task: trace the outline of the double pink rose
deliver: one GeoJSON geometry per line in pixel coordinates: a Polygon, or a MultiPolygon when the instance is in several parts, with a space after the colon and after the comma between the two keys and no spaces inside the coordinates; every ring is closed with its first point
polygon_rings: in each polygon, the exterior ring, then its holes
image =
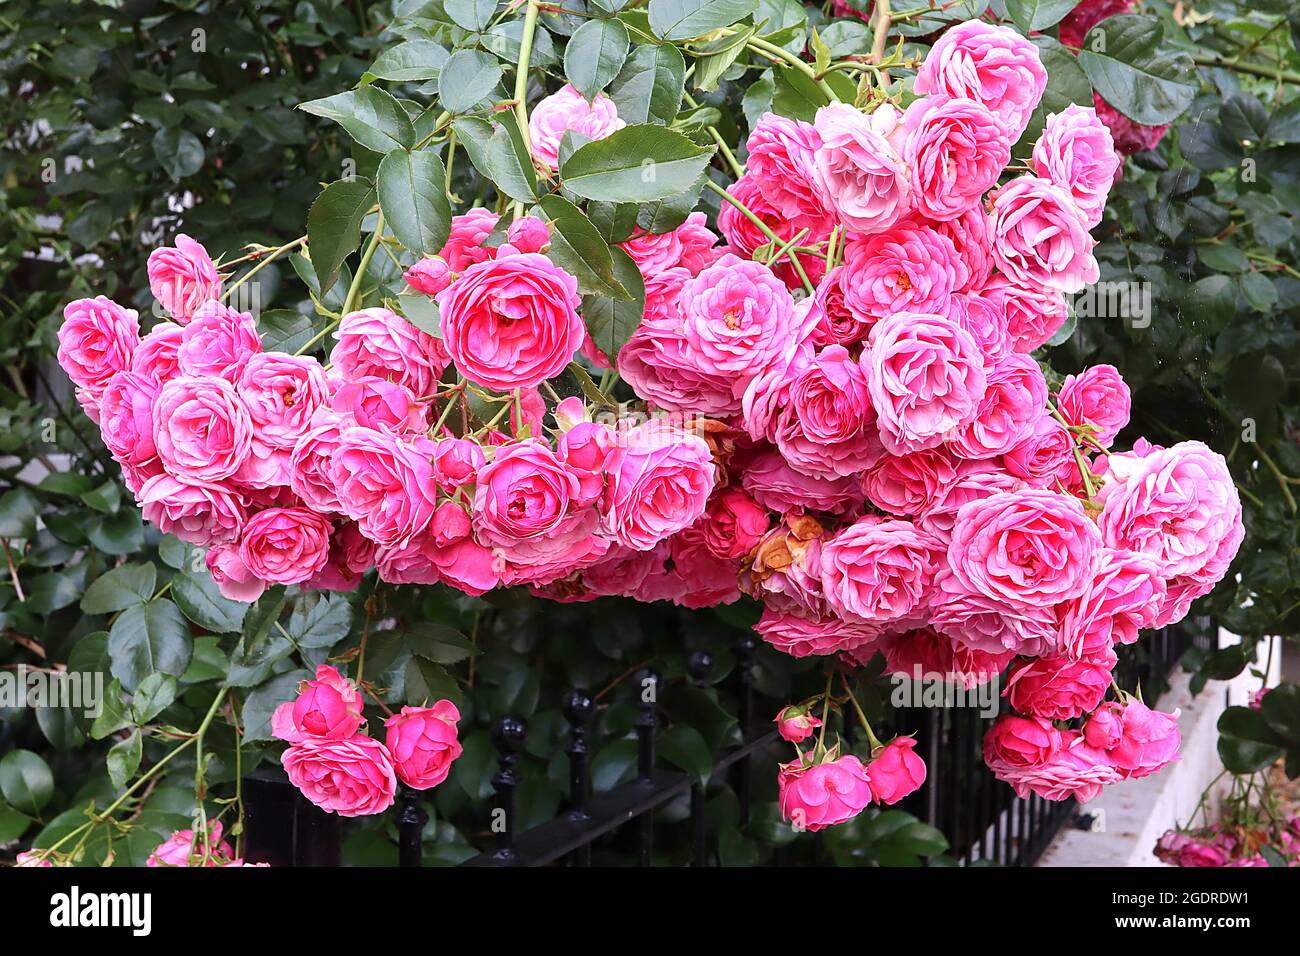
{"type": "Polygon", "coordinates": [[[1090,367],[1079,374],[1067,376],[1060,389],[1057,406],[1062,416],[1069,424],[1077,426],[1092,426],[1092,437],[1097,443],[1109,447],[1129,420],[1131,409],[1131,393],[1119,372],[1114,366],[1104,364],[1090,367]]]}
{"type": "Polygon", "coordinates": [[[235,852],[229,842],[222,840],[223,824],[218,820],[210,821],[205,841],[191,829],[178,830],[156,847],[146,860],[146,867],[187,867],[194,865],[209,867],[221,867],[235,862],[235,852]]]}
{"type": "Polygon", "coordinates": [[[1111,684],[1111,666],[1085,661],[1074,661],[1064,657],[1038,657],[1021,661],[1011,670],[1004,693],[1016,711],[1048,720],[1070,720],[1095,709],[1104,698],[1111,684]]]}
{"type": "Polygon", "coordinates": [[[652,419],[619,436],[619,446],[609,460],[609,478],[601,505],[603,531],[621,545],[636,550],[648,550],[660,541],[695,523],[704,512],[715,483],[716,472],[709,447],[703,438],[666,421],[652,419]]]}
{"type": "Polygon", "coordinates": [[[587,140],[602,139],[623,128],[627,123],[619,118],[617,108],[612,100],[602,93],[597,93],[593,100],[589,101],[571,85],[567,84],[558,91],[543,98],[532,110],[529,116],[529,139],[533,155],[541,162],[552,169],[559,167],[559,148],[565,133],[572,131],[587,140]]]}
{"type": "Polygon", "coordinates": [[[186,325],[201,305],[218,298],[221,291],[221,278],[212,259],[202,244],[183,234],[177,234],[174,247],[161,247],[152,251],[148,257],[146,269],[151,292],[178,324],[186,325]]]}
{"type": "Polygon", "coordinates": [[[144,519],[153,524],[164,534],[170,533],[188,543],[203,547],[237,541],[247,519],[247,502],[244,496],[225,482],[191,481],[163,473],[148,477],[136,492],[144,519]]]}
{"type": "Polygon", "coordinates": [[[874,802],[884,805],[892,805],[919,789],[926,779],[926,765],[914,751],[917,742],[914,738],[905,736],[896,738],[875,754],[867,767],[870,788],[874,802]]]}
{"type": "Polygon", "coordinates": [[[799,743],[811,736],[814,730],[822,725],[822,721],[805,706],[786,706],[778,713],[774,721],[778,726],[778,731],[783,740],[793,743],[799,743]]]}
{"type": "Polygon", "coordinates": [[[358,735],[346,739],[308,737],[294,744],[282,755],[282,763],[290,780],[312,803],[325,810],[346,817],[378,814],[392,806],[395,799],[397,780],[390,755],[383,744],[369,737],[358,735]]]}
{"type": "Polygon", "coordinates": [[[840,476],[855,474],[871,467],[886,455],[876,428],[876,413],[869,394],[866,372],[843,346],[831,345],[821,350],[789,384],[789,402],[775,423],[775,440],[784,457],[795,467],[812,473],[840,476]]]}
{"type": "Polygon", "coordinates": [[[700,523],[701,539],[706,548],[718,558],[727,559],[740,558],[752,551],[770,527],[770,515],[751,496],[741,489],[733,487],[723,490],[712,498],[700,523]]]}
{"type": "Polygon", "coordinates": [[[406,784],[416,790],[427,790],[440,784],[448,777],[452,763],[462,754],[462,747],[457,737],[457,724],[461,714],[450,700],[439,700],[431,707],[404,706],[399,714],[389,717],[385,722],[387,747],[391,755],[397,776],[406,784]]]}
{"type": "Polygon", "coordinates": [[[902,135],[900,114],[891,106],[883,103],[868,117],[849,104],[833,103],[819,108],[815,117],[815,130],[821,141],[814,156],[814,172],[824,203],[848,232],[866,235],[887,230],[905,215],[910,205],[912,189],[906,164],[899,153],[902,135]]]}
{"type": "Polygon", "coordinates": [[[329,541],[331,526],[327,518],[307,508],[267,508],[252,516],[244,526],[239,545],[240,557],[246,567],[261,580],[282,584],[299,584],[308,581],[324,568],[329,555],[329,541]]]}
{"type": "Polygon", "coordinates": [[[205,303],[197,309],[183,330],[177,353],[177,364],[181,373],[193,376],[220,376],[232,382],[236,381],[246,360],[263,349],[255,320],[251,314],[236,312],[216,300],[205,303]]]}
{"type": "Polygon", "coordinates": [[[941,552],[938,542],[910,522],[866,516],[840,531],[823,545],[821,556],[821,586],[828,605],[847,620],[884,625],[913,616],[927,607],[941,552]]]}
{"type": "Polygon", "coordinates": [[[341,509],[357,523],[363,534],[381,546],[404,546],[425,530],[433,516],[436,492],[427,440],[420,440],[419,446],[382,431],[353,425],[342,429],[330,459],[330,472],[341,509]]]}
{"type": "Polygon", "coordinates": [[[232,477],[243,466],[251,451],[253,427],[248,408],[228,381],[212,376],[186,376],[175,377],[160,389],[154,405],[154,443],[162,463],[173,476],[192,482],[215,482],[232,477]]]}
{"type": "Polygon", "coordinates": [[[58,332],[59,345],[57,355],[59,363],[77,388],[80,396],[97,406],[104,387],[116,373],[130,368],[133,354],[140,342],[138,316],[135,310],[125,309],[106,297],[100,296],[92,299],[80,299],[68,304],[64,310],[64,320],[58,332]]]}
{"type": "Polygon", "coordinates": [[[1130,699],[1125,703],[1110,702],[1093,714],[1083,728],[1083,736],[1090,745],[1106,753],[1110,762],[1126,779],[1144,777],[1157,772],[1178,758],[1181,737],[1178,725],[1179,712],[1167,713],[1151,710],[1138,699],[1130,699]]]}
{"type": "Polygon", "coordinates": [[[967,459],[988,459],[1012,452],[1044,416],[1048,392],[1046,381],[1036,361],[1026,355],[1010,353],[997,362],[988,375],[986,391],[971,421],[959,429],[950,446],[955,454],[967,459]]]}
{"type": "Polygon", "coordinates": [[[1025,174],[1013,180],[993,194],[990,200],[989,230],[994,263],[1010,280],[1029,287],[1041,287],[1069,294],[1078,292],[1099,278],[1099,267],[1092,251],[1094,242],[1071,195],[1048,180],[1025,174]]]}
{"type": "Polygon", "coordinates": [[[390,310],[383,308],[370,308],[350,313],[342,318],[334,335],[337,341],[330,354],[330,362],[347,381],[372,376],[398,383],[406,387],[419,399],[433,394],[449,359],[442,342],[417,328],[390,310]]]}
{"type": "Polygon", "coordinates": [[[1032,163],[1037,175],[1052,182],[1067,191],[1072,197],[1086,225],[1091,228],[1101,221],[1107,197],[1117,178],[1122,165],[1122,159],[1115,150],[1111,134],[1094,109],[1071,103],[1060,113],[1049,114],[1044,131],[1033,148],[1032,163]]]}
{"type": "Polygon", "coordinates": [[[872,802],[873,796],[867,769],[856,756],[846,755],[820,764],[805,763],[803,759],[781,765],[778,775],[779,803],[782,816],[798,830],[813,832],[847,821],[859,813],[872,802]]]}
{"type": "Polygon", "coordinates": [[[830,224],[823,191],[817,180],[816,155],[822,144],[821,134],[813,124],[767,112],[754,124],[746,144],[747,152],[746,169],[756,186],[772,209],[801,229],[807,227],[813,233],[829,232],[830,224]]]}
{"type": "Polygon", "coordinates": [[[903,116],[906,136],[903,154],[909,168],[913,185],[913,206],[921,214],[934,220],[949,220],[978,205],[983,194],[995,184],[1010,159],[1012,143],[1002,122],[982,103],[973,99],[939,97],[915,101],[903,116]]]}
{"type": "Polygon", "coordinates": [[[951,295],[967,286],[968,269],[949,238],[933,228],[915,225],[909,222],[866,239],[850,242],[845,251],[843,285],[845,307],[860,322],[870,324],[900,312],[949,314],[951,295]]]}
{"type": "Polygon", "coordinates": [[[310,737],[346,740],[356,735],[364,723],[362,695],[356,686],[331,665],[322,664],[317,667],[314,680],[300,682],[296,699],[279,704],[272,715],[272,731],[275,736],[292,744],[310,737]]]}

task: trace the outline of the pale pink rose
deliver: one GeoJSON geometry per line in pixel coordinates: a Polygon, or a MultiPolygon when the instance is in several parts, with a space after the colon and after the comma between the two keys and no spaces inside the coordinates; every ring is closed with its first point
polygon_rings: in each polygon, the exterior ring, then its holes
{"type": "Polygon", "coordinates": [[[1096,525],[1088,518],[1079,500],[1045,490],[1028,489],[1012,493],[1001,492],[964,504],[958,512],[948,550],[949,569],[963,589],[1017,606],[1048,606],[1082,595],[1092,580],[1102,542],[1096,525]]]}
{"type": "Polygon", "coordinates": [[[521,253],[540,253],[547,247],[550,241],[549,230],[545,222],[536,216],[523,216],[511,223],[507,230],[507,243],[521,253]]]}
{"type": "Polygon", "coordinates": [[[915,93],[975,99],[987,107],[1002,121],[1011,143],[1019,139],[1046,88],[1047,76],[1036,46],[1011,28],[970,20],[947,30],[932,47],[918,71],[914,85],[915,93]]]}
{"type": "Polygon", "coordinates": [[[418,329],[386,308],[370,308],[350,313],[343,317],[334,335],[337,341],[331,352],[330,360],[346,381],[371,376],[395,382],[408,388],[417,399],[428,396],[437,390],[438,382],[450,360],[443,342],[418,329]]]}
{"type": "Polygon", "coordinates": [[[1181,738],[1178,726],[1178,712],[1168,713],[1151,710],[1139,700],[1130,698],[1126,703],[1109,702],[1093,714],[1083,728],[1083,736],[1090,745],[1106,752],[1110,763],[1127,779],[1144,777],[1157,772],[1178,758],[1181,738]]]}
{"type": "Polygon", "coordinates": [[[960,507],[970,501],[981,499],[997,492],[1015,491],[1025,486],[1020,480],[998,469],[984,470],[993,467],[988,462],[969,463],[953,482],[937,490],[928,507],[916,519],[923,529],[945,541],[950,538],[960,507]]]}
{"type": "Polygon", "coordinates": [[[293,743],[309,738],[349,739],[356,735],[365,721],[362,715],[364,704],[362,694],[355,684],[330,665],[322,664],[316,668],[314,679],[300,682],[296,699],[279,704],[272,716],[272,732],[277,738],[293,743]]]}
{"type": "MultiPolygon", "coordinates": [[[[949,446],[955,455],[970,459],[988,459],[1012,452],[1028,436],[1043,417],[1048,393],[1046,381],[1037,362],[1022,354],[1010,353],[997,362],[987,377],[987,389],[973,419],[957,431],[949,446]]],[[[1018,477],[1026,477],[1011,469],[1007,469],[1018,477]]]]}
{"type": "Polygon", "coordinates": [[[702,541],[711,553],[722,559],[740,558],[752,551],[768,530],[770,522],[769,513],[744,491],[735,487],[724,489],[711,500],[700,525],[702,541]]]}
{"type": "Polygon", "coordinates": [[[580,503],[581,485],[575,469],[560,459],[546,442],[531,438],[499,449],[493,459],[478,472],[473,508],[474,537],[508,562],[515,577],[522,581],[558,577],[602,555],[607,546],[593,537],[601,517],[591,503],[580,503]]]}
{"type": "Polygon", "coordinates": [[[199,306],[183,332],[177,354],[177,364],[182,374],[196,376],[218,376],[235,383],[247,358],[262,351],[262,345],[253,316],[248,313],[240,313],[215,300],[199,306]]]}
{"type": "Polygon", "coordinates": [[[397,780],[390,755],[383,744],[366,736],[358,735],[346,740],[307,738],[291,745],[282,756],[282,763],[291,782],[316,806],[344,817],[352,817],[379,814],[394,804],[397,780]]]}
{"type": "Polygon", "coordinates": [[[471,265],[494,258],[498,252],[495,248],[484,246],[483,242],[492,234],[499,220],[498,215],[483,207],[474,207],[463,214],[452,217],[449,239],[438,254],[448,265],[454,276],[460,274],[471,265]]]}
{"type": "Polygon", "coordinates": [[[866,515],[838,532],[823,545],[821,557],[821,580],[823,593],[830,606],[847,619],[876,624],[886,624],[913,616],[927,607],[941,553],[938,542],[909,522],[866,515]]]}
{"type": "Polygon", "coordinates": [[[103,441],[115,460],[142,469],[153,464],[156,470],[161,470],[157,464],[152,411],[154,402],[159,390],[157,383],[145,376],[131,371],[122,371],[115,374],[104,387],[100,400],[100,425],[103,441]]]}
{"type": "Polygon", "coordinates": [[[175,478],[169,474],[158,474],[146,480],[136,494],[145,519],[164,533],[171,533],[188,543],[203,547],[233,541],[239,537],[247,517],[246,505],[242,495],[223,483],[212,483],[175,478]]]}
{"type": "Polygon", "coordinates": [[[563,371],[582,344],[586,329],[576,311],[580,302],[575,278],[538,253],[505,256],[469,267],[457,281],[437,296],[445,347],[462,374],[481,386],[502,391],[535,386],[563,371]]]}
{"type": "Polygon", "coordinates": [[[1067,376],[1060,389],[1057,406],[1062,416],[1069,424],[1077,426],[1090,425],[1095,430],[1090,437],[1101,445],[1109,447],[1129,420],[1131,409],[1131,392],[1116,367],[1104,364],[1087,368],[1081,374],[1067,376]]]}
{"type": "Polygon", "coordinates": [[[406,386],[373,376],[363,376],[340,385],[329,401],[330,408],[338,415],[358,425],[390,432],[398,436],[423,433],[429,428],[429,410],[427,405],[420,403],[406,386]]]}
{"type": "Polygon", "coordinates": [[[1067,320],[1069,314],[1065,297],[1059,292],[1033,285],[1025,286],[1001,276],[994,276],[979,294],[1002,314],[1013,349],[1017,352],[1028,354],[1048,342],[1067,320]]]}
{"type": "Polygon", "coordinates": [[[1086,661],[1074,661],[1064,657],[1039,657],[1018,662],[1011,670],[1003,693],[1016,711],[1048,720],[1070,720],[1096,709],[1108,692],[1112,679],[1110,667],[1086,661]]]}
{"type": "Polygon", "coordinates": [[[852,476],[834,477],[807,475],[791,467],[781,454],[774,449],[757,456],[741,476],[743,488],[751,494],[760,505],[782,514],[794,510],[804,510],[837,514],[845,514],[861,510],[864,498],[858,482],[852,476]]]}
{"type": "Polygon", "coordinates": [[[172,322],[159,322],[140,341],[131,358],[130,370],[147,378],[159,385],[179,374],[178,354],[183,335],[182,326],[172,322]]]}
{"type": "Polygon", "coordinates": [[[134,353],[140,343],[138,316],[135,310],[125,309],[106,297],[101,296],[91,299],[80,299],[70,303],[63,309],[64,320],[58,331],[58,361],[73,383],[96,407],[103,389],[116,373],[130,368],[134,353]]]}
{"type": "Polygon", "coordinates": [[[693,524],[703,514],[715,483],[716,471],[708,444],[700,437],[664,421],[650,420],[619,436],[619,447],[609,460],[609,479],[601,505],[602,530],[620,545],[638,550],[648,550],[661,540],[693,524]]]}
{"type": "Polygon", "coordinates": [[[1048,181],[1031,175],[1022,175],[994,192],[989,201],[989,227],[993,259],[998,269],[1014,282],[1030,287],[1037,286],[1069,294],[1075,293],[1099,279],[1099,268],[1092,251],[1095,244],[1079,211],[1069,193],[1048,181]]]}
{"type": "Polygon", "coordinates": [[[557,455],[573,468],[579,482],[579,493],[576,500],[583,504],[597,501],[604,493],[609,466],[617,446],[617,434],[613,428],[603,423],[582,421],[576,424],[561,436],[556,447],[557,455]]]}
{"type": "Polygon", "coordinates": [[[541,100],[531,111],[529,117],[529,138],[533,155],[539,161],[554,170],[559,167],[559,149],[565,133],[571,131],[590,140],[602,140],[627,125],[618,115],[617,107],[609,97],[599,92],[591,103],[571,85],[566,84],[563,88],[541,100]]]}
{"type": "Polygon", "coordinates": [[[424,256],[403,273],[403,280],[415,291],[428,296],[435,296],[450,285],[452,278],[450,267],[445,260],[437,256],[424,256]]]}
{"type": "Polygon", "coordinates": [[[1071,103],[1060,113],[1049,114],[1042,134],[1033,148],[1032,164],[1036,174],[1069,192],[1088,227],[1096,226],[1102,218],[1108,194],[1120,171],[1122,160],[1115,150],[1111,134],[1094,109],[1071,103]]]}
{"type": "Polygon", "coordinates": [[[821,656],[869,647],[879,638],[880,629],[863,623],[847,622],[832,614],[821,616],[806,616],[793,611],[778,611],[769,607],[764,609],[762,616],[754,628],[755,632],[776,649],[797,658],[816,655],[821,656]]]}
{"type": "Polygon", "coordinates": [[[1168,595],[1153,626],[1160,627],[1184,617],[1193,599],[1209,592],[1226,572],[1244,537],[1239,495],[1224,459],[1201,442],[1189,441],[1143,454],[1109,456],[1107,478],[1097,497],[1104,507],[1097,521],[1106,545],[1132,551],[1155,560],[1168,584],[1168,595]]]}
{"type": "Polygon", "coordinates": [[[777,715],[774,721],[778,726],[779,735],[788,742],[799,743],[809,738],[815,729],[822,725],[822,721],[806,707],[785,706],[777,715]]]}
{"type": "Polygon", "coordinates": [[[1062,732],[1061,745],[1043,762],[1027,767],[992,766],[997,778],[1011,785],[1019,797],[1026,798],[1032,793],[1050,801],[1060,801],[1073,797],[1081,804],[1098,796],[1103,787],[1119,782],[1122,778],[1119,772],[1107,762],[1106,754],[1089,745],[1077,731],[1062,732]]]}
{"type": "Polygon", "coordinates": [[[1074,443],[1069,431],[1053,416],[1045,411],[1040,411],[1023,438],[1003,454],[1000,460],[1002,467],[1010,474],[1025,481],[1029,486],[1056,490],[1060,487],[1070,488],[1078,479],[1077,463],[1073,456],[1074,443]]]}
{"type": "Polygon", "coordinates": [[[795,468],[814,474],[843,476],[855,474],[871,467],[886,456],[876,426],[876,415],[868,390],[866,372],[843,346],[834,345],[824,348],[789,385],[789,403],[775,424],[775,440],[782,454],[795,468]]]}
{"type": "Polygon", "coordinates": [[[912,222],[931,228],[951,241],[958,255],[967,269],[969,280],[959,291],[968,292],[981,289],[988,281],[993,268],[993,264],[987,217],[982,206],[976,205],[953,219],[937,221],[912,217],[912,222]]]}
{"type": "Polygon", "coordinates": [[[154,441],[159,457],[170,474],[191,482],[217,482],[233,476],[250,455],[253,428],[248,409],[231,384],[224,379],[208,376],[180,376],[163,385],[154,403],[154,441]]]}
{"type": "Polygon", "coordinates": [[[881,104],[869,117],[848,104],[833,103],[817,109],[814,126],[822,142],[815,152],[814,169],[824,203],[849,232],[862,235],[883,232],[895,224],[907,213],[912,197],[907,167],[898,150],[901,115],[889,104],[881,104]]]}
{"type": "Polygon", "coordinates": [[[235,544],[210,546],[205,555],[205,563],[212,578],[222,596],[230,600],[245,602],[254,602],[263,594],[267,587],[267,583],[258,578],[247,568],[239,554],[239,547],[235,544]]]}
{"type": "Polygon", "coordinates": [[[151,293],[180,326],[187,324],[200,306],[219,297],[222,285],[216,266],[203,245],[184,234],[177,234],[174,247],[163,247],[153,250],[148,257],[146,270],[151,293]]]}
{"type": "Polygon", "coordinates": [[[245,523],[240,541],[240,558],[253,574],[266,581],[283,584],[296,584],[308,581],[323,568],[328,558],[331,526],[327,518],[306,508],[271,508],[255,514],[245,523]]]}
{"type": "Polygon", "coordinates": [[[329,410],[319,410],[312,419],[310,428],[298,439],[290,456],[289,468],[290,488],[309,507],[321,513],[342,513],[343,509],[334,484],[332,460],[344,422],[338,415],[329,410]]]}
{"type": "Polygon", "coordinates": [[[929,627],[918,627],[888,636],[882,643],[887,673],[904,675],[913,679],[938,678],[969,689],[982,685],[998,676],[1014,656],[1012,652],[991,653],[963,645],[929,627]]]}
{"type": "Polygon", "coordinates": [[[968,274],[950,239],[931,228],[906,224],[889,231],[849,243],[845,250],[844,266],[846,273],[842,280],[845,307],[861,322],[871,324],[900,312],[949,314],[951,295],[967,284],[968,274]]]}
{"type": "Polygon", "coordinates": [[[1067,656],[1078,659],[1109,660],[1113,655],[1112,645],[1136,643],[1140,629],[1153,626],[1165,599],[1167,586],[1157,563],[1150,558],[1127,551],[1103,548],[1095,577],[1084,594],[1060,608],[1060,625],[1062,644],[1067,656]]]}
{"type": "Polygon", "coordinates": [[[940,571],[932,597],[929,625],[934,629],[969,649],[994,654],[1012,653],[1030,656],[1059,653],[1061,645],[1056,612],[1053,607],[1013,606],[1002,600],[966,590],[946,571],[940,571]]]}
{"type": "Polygon", "coordinates": [[[872,802],[873,797],[867,769],[856,756],[847,755],[819,764],[804,764],[805,758],[780,765],[778,777],[779,801],[782,817],[799,830],[815,832],[851,819],[872,802]]]}
{"type": "Polygon", "coordinates": [[[439,700],[430,707],[404,706],[399,714],[391,716],[386,720],[386,744],[392,757],[395,771],[402,782],[417,790],[427,790],[443,782],[449,774],[452,764],[463,752],[457,737],[457,724],[461,714],[450,700],[439,700]]]}
{"type": "Polygon", "coordinates": [[[899,456],[887,455],[875,466],[861,475],[862,489],[870,502],[881,510],[897,515],[916,516],[932,508],[937,498],[957,480],[966,466],[952,455],[946,445],[899,456]]]}
{"type": "Polygon", "coordinates": [[[192,865],[207,867],[225,866],[234,860],[235,852],[229,843],[222,840],[223,826],[219,820],[209,822],[206,841],[190,829],[178,830],[156,847],[146,860],[146,867],[170,866],[175,867],[188,867],[192,865]]]}
{"type": "Polygon", "coordinates": [[[254,440],[271,447],[291,450],[310,427],[313,414],[326,403],[328,388],[324,371],[315,357],[290,355],[280,352],[261,352],[249,357],[239,377],[237,390],[247,409],[252,423],[254,440]]]}
{"type": "Polygon", "coordinates": [[[979,205],[981,197],[995,184],[1010,159],[1012,143],[1001,121],[983,104],[973,99],[937,97],[915,101],[904,114],[906,137],[903,153],[913,183],[912,202],[917,212],[934,220],[950,220],[979,205]]]}
{"type": "Polygon", "coordinates": [[[1012,344],[1005,312],[982,294],[961,293],[953,295],[950,301],[949,317],[962,328],[969,333],[980,347],[986,358],[986,370],[991,371],[1006,356],[1012,352],[1012,344]]]}
{"type": "Polygon", "coordinates": [[[877,411],[880,437],[890,454],[905,454],[938,445],[955,430],[974,419],[986,389],[986,373],[979,347],[967,332],[942,315],[901,312],[882,320],[873,328],[864,362],[867,368],[870,394],[877,411]]]}
{"type": "Polygon", "coordinates": [[[430,462],[432,442],[422,441],[418,445],[377,430],[353,426],[342,429],[331,457],[331,473],[340,504],[345,514],[356,522],[365,536],[385,547],[403,547],[427,527],[434,512],[436,487],[430,462]]]}
{"type": "Polygon", "coordinates": [[[986,732],[983,742],[983,758],[989,768],[1001,778],[1006,772],[1030,769],[1044,765],[1054,757],[1062,745],[1061,732],[1049,721],[1035,717],[1026,717],[1005,713],[986,732]]]}
{"type": "Polygon", "coordinates": [[[848,275],[848,270],[840,264],[826,274],[816,288],[811,309],[815,326],[810,340],[815,346],[837,345],[850,346],[866,339],[872,323],[856,316],[846,306],[844,282],[848,275]]]}
{"type": "Polygon", "coordinates": [[[580,424],[591,420],[590,412],[583,398],[579,396],[571,396],[558,402],[552,412],[558,428],[561,432],[566,432],[580,424]]]}
{"type": "Polygon", "coordinates": [[[882,805],[892,805],[919,789],[926,779],[926,766],[920,757],[913,752],[917,742],[914,738],[903,736],[890,741],[882,750],[874,754],[867,768],[873,801],[882,805]]]}
{"type": "Polygon", "coordinates": [[[1099,118],[1107,128],[1112,136],[1115,147],[1120,154],[1126,156],[1149,150],[1154,150],[1170,129],[1169,125],[1148,126],[1136,123],[1104,100],[1098,93],[1094,92],[1094,107],[1099,118]]]}
{"type": "Polygon", "coordinates": [[[815,156],[822,144],[821,136],[813,124],[767,112],[755,124],[746,143],[747,153],[746,170],[771,208],[801,229],[807,227],[815,234],[829,232],[833,223],[817,178],[815,156]]]}
{"type": "Polygon", "coordinates": [[[438,441],[433,448],[433,473],[439,485],[448,489],[455,490],[465,485],[473,483],[478,472],[486,463],[486,458],[482,447],[476,442],[466,439],[451,438],[438,441]]]}

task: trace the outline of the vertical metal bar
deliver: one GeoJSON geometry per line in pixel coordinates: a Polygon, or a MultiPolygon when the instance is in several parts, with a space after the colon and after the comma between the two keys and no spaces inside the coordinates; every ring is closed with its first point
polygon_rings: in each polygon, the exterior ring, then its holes
{"type": "MultiPolygon", "coordinates": [[[[647,785],[652,781],[655,767],[655,737],[657,726],[656,709],[660,684],[658,673],[646,667],[636,675],[640,689],[639,704],[640,712],[636,720],[636,730],[638,741],[638,780],[647,785]]],[[[638,864],[646,868],[652,864],[654,837],[654,809],[648,809],[641,814],[638,820],[638,864]]]]}
{"type": "MultiPolygon", "coordinates": [[[[738,662],[739,700],[739,725],[743,742],[748,742],[753,732],[753,695],[754,691],[753,660],[757,642],[752,633],[747,632],[736,640],[735,646],[738,662]]],[[[746,830],[750,823],[752,798],[751,775],[751,759],[748,755],[737,761],[734,773],[735,789],[739,806],[739,825],[742,830],[746,830]]]]}
{"type": "Polygon", "coordinates": [[[428,821],[428,815],[419,803],[419,793],[403,783],[400,789],[400,808],[398,816],[399,844],[399,867],[420,867],[422,863],[422,840],[423,830],[428,821]]]}
{"type": "MultiPolygon", "coordinates": [[[[568,815],[575,820],[587,819],[587,802],[589,798],[590,784],[589,746],[587,738],[587,728],[596,710],[595,700],[585,689],[575,688],[569,691],[562,702],[562,713],[570,725],[569,743],[566,750],[569,760],[569,804],[568,815]]],[[[591,843],[585,843],[570,855],[570,864],[579,867],[591,866],[591,843]]]]}
{"type": "Polygon", "coordinates": [[[928,784],[926,815],[926,822],[932,826],[938,826],[938,808],[940,789],[943,777],[940,767],[941,749],[941,726],[938,709],[928,709],[927,713],[928,761],[931,777],[928,784]]]}
{"type": "Polygon", "coordinates": [[[518,777],[516,771],[517,755],[524,745],[528,728],[523,718],[504,716],[495,721],[491,729],[491,736],[498,753],[499,769],[491,781],[497,800],[492,826],[497,835],[497,848],[494,855],[501,863],[514,863],[516,858],[513,842],[517,825],[516,816],[518,777]]]}
{"type": "MultiPolygon", "coordinates": [[[[703,785],[697,783],[692,786],[690,794],[690,816],[692,839],[692,867],[703,867],[708,865],[707,825],[707,807],[706,792],[703,785]]],[[[696,651],[687,658],[687,671],[694,685],[702,689],[708,687],[713,664],[713,657],[705,651],[696,651]]]]}

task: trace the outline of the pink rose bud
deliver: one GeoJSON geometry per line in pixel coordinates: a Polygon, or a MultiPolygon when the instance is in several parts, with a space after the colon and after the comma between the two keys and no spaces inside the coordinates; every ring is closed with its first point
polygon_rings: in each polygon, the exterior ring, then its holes
{"type": "Polygon", "coordinates": [[[521,253],[541,253],[549,243],[549,232],[547,226],[541,219],[531,216],[525,216],[512,223],[508,229],[507,234],[508,243],[521,253]]]}
{"type": "Polygon", "coordinates": [[[778,776],[779,802],[783,819],[789,820],[796,829],[814,832],[847,821],[862,811],[873,799],[867,768],[855,756],[847,755],[818,764],[795,762],[780,765],[778,776]]]}
{"type": "Polygon", "coordinates": [[[39,850],[19,852],[15,858],[15,867],[24,868],[51,868],[55,865],[48,859],[41,859],[39,850]]]}
{"type": "Polygon", "coordinates": [[[821,720],[810,712],[807,707],[790,705],[782,709],[775,718],[781,738],[792,743],[800,743],[810,736],[816,728],[821,726],[821,720]]]}
{"type": "Polygon", "coordinates": [[[452,763],[462,754],[462,747],[457,738],[457,722],[460,718],[459,711],[451,701],[441,699],[431,707],[403,707],[399,714],[389,717],[384,724],[387,730],[386,744],[392,756],[397,776],[410,787],[419,790],[427,790],[440,784],[448,777],[452,763]]]}
{"type": "Polygon", "coordinates": [[[917,740],[910,737],[897,737],[875,755],[868,767],[869,782],[873,797],[879,804],[892,805],[917,790],[926,780],[926,767],[922,759],[913,752],[917,740]]]}
{"type": "Polygon", "coordinates": [[[328,738],[343,740],[356,734],[364,721],[362,695],[353,683],[341,675],[337,669],[329,665],[321,665],[317,667],[315,680],[305,681],[299,686],[299,696],[293,701],[286,701],[278,706],[272,715],[272,732],[276,737],[294,743],[310,738],[328,738]]]}
{"type": "Polygon", "coordinates": [[[428,296],[434,296],[449,286],[452,280],[450,267],[441,257],[423,257],[404,272],[403,279],[413,290],[428,296]]]}

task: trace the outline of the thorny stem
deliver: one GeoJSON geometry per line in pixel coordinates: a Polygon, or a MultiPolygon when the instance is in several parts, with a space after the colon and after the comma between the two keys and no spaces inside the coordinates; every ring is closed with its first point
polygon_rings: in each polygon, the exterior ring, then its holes
{"type": "Polygon", "coordinates": [[[222,292],[221,300],[225,300],[238,288],[247,282],[262,269],[284,253],[297,247],[306,242],[307,237],[304,235],[292,241],[273,250],[222,292]]]}
{"type": "MultiPolygon", "coordinates": [[[[705,185],[734,206],[767,237],[774,243],[781,244],[782,240],[776,234],[739,200],[728,191],[706,177],[704,181],[705,185]]],[[[789,258],[808,294],[812,295],[815,290],[802,265],[799,260],[797,255],[793,255],[789,258]]]]}
{"type": "Polygon", "coordinates": [[[783,61],[801,72],[816,84],[821,91],[832,103],[839,102],[839,98],[825,80],[820,78],[812,66],[796,55],[781,47],[756,37],[747,40],[747,46],[752,50],[766,56],[770,59],[778,59],[783,61]]]}

